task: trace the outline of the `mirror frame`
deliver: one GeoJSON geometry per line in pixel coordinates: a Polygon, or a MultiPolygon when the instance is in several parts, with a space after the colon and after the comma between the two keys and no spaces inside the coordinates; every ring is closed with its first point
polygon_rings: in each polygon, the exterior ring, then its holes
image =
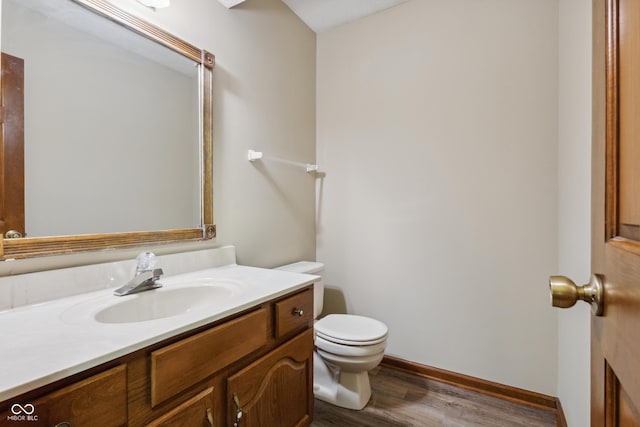
{"type": "MultiPolygon", "coordinates": [[[[8,239],[0,239],[0,260],[29,258],[33,257],[81,252],[155,244],[163,244],[190,241],[210,240],[216,237],[216,227],[213,220],[213,212],[212,111],[212,82],[215,59],[214,55],[191,44],[169,33],[162,29],[139,18],[105,0],[70,0],[141,35],[159,43],[193,60],[201,66],[201,96],[202,132],[201,185],[202,189],[201,202],[201,214],[202,228],[196,228],[114,233],[107,233],[8,239]]],[[[0,74],[0,91],[2,83],[0,74]]]]}

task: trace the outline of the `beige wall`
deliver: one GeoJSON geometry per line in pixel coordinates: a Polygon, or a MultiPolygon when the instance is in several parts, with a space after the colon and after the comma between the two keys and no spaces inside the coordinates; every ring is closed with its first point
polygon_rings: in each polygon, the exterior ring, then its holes
{"type": "MultiPolygon", "coordinates": [[[[591,12],[592,2],[588,0],[559,0],[559,147],[558,155],[559,171],[559,264],[558,273],[565,275],[582,284],[588,282],[590,273],[590,208],[591,118],[591,12]]],[[[563,310],[558,312],[558,396],[562,403],[568,425],[577,427],[590,425],[589,415],[590,397],[589,355],[590,349],[590,310],[587,304],[578,304],[570,310],[563,310]]]]}
{"type": "MultiPolygon", "coordinates": [[[[279,0],[251,0],[229,11],[216,0],[173,0],[171,7],[154,11],[131,0],[113,0],[120,6],[215,54],[217,62],[214,77],[214,213],[219,232],[215,243],[195,247],[232,243],[236,245],[239,263],[261,266],[271,266],[299,259],[313,259],[315,255],[314,177],[301,169],[267,161],[260,164],[251,164],[245,159],[249,148],[289,160],[314,163],[315,158],[315,35],[279,0]]],[[[132,256],[132,250],[70,257],[60,257],[0,264],[0,274],[132,256]]],[[[173,245],[165,250],[193,249],[194,245],[173,245]]]]}
{"type": "Polygon", "coordinates": [[[557,312],[549,306],[547,276],[557,270],[558,8],[557,0],[449,0],[414,0],[376,15],[319,34],[317,64],[317,156],[325,176],[318,188],[318,259],[326,263],[326,283],[343,291],[348,312],[372,316],[388,323],[390,330],[388,353],[410,360],[552,395],[556,393],[557,345],[557,312]]]}

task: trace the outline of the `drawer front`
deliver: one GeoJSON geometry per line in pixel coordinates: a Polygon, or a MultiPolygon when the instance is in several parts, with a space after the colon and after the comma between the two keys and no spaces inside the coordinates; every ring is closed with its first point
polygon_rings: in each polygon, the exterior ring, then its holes
{"type": "Polygon", "coordinates": [[[267,309],[262,308],[255,311],[151,353],[151,405],[155,406],[197,383],[209,377],[221,369],[267,344],[267,309]]]}
{"type": "Polygon", "coordinates": [[[71,426],[91,426],[114,427],[126,425],[127,421],[127,394],[126,383],[127,377],[125,365],[121,365],[114,368],[53,392],[30,403],[15,402],[22,406],[16,407],[9,416],[24,417],[23,422],[11,422],[10,418],[5,417],[1,420],[0,425],[14,425],[54,426],[63,423],[67,423],[71,426]]]}
{"type": "Polygon", "coordinates": [[[313,318],[313,289],[309,288],[301,292],[286,298],[276,303],[275,308],[276,326],[275,328],[276,338],[282,337],[296,330],[312,326],[313,318]]]}

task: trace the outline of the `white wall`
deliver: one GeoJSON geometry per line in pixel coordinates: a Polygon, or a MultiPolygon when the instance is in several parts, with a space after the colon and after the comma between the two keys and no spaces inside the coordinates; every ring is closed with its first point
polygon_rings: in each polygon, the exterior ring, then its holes
{"type": "MultiPolygon", "coordinates": [[[[558,274],[565,275],[582,284],[589,282],[590,268],[590,225],[591,119],[591,39],[592,35],[591,18],[592,1],[588,0],[559,0],[559,149],[558,153],[559,175],[559,197],[558,201],[559,223],[559,257],[558,274]]],[[[558,311],[558,395],[563,406],[568,425],[577,427],[590,425],[590,393],[590,357],[590,310],[587,304],[578,304],[571,309],[558,311]]]]}
{"type": "MultiPolygon", "coordinates": [[[[214,75],[214,213],[218,231],[217,241],[202,245],[173,245],[165,249],[156,247],[155,251],[191,249],[231,243],[236,245],[239,262],[251,265],[271,266],[299,259],[313,259],[315,255],[314,177],[300,169],[265,160],[262,165],[249,163],[246,159],[247,150],[251,148],[290,160],[313,163],[315,159],[315,35],[279,0],[251,0],[229,11],[216,0],[187,0],[173,1],[170,8],[154,11],[132,0],[113,0],[116,4],[215,54],[217,63],[214,75]]],[[[0,274],[4,274],[129,257],[138,250],[96,253],[75,256],[0,263],[0,274]]]]}
{"type": "Polygon", "coordinates": [[[557,312],[549,306],[547,276],[557,270],[557,223],[558,5],[556,0],[414,0],[370,17],[319,34],[317,64],[317,157],[325,176],[318,188],[318,259],[326,263],[326,284],[344,291],[348,312],[372,316],[388,323],[390,330],[388,353],[409,360],[551,395],[556,393],[557,345],[557,312]]]}

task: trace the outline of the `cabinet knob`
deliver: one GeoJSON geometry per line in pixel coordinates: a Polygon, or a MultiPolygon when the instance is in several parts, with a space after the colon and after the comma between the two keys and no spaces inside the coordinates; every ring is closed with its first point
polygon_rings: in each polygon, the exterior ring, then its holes
{"type": "Polygon", "coordinates": [[[206,414],[207,418],[208,423],[209,421],[209,426],[211,427],[215,427],[214,420],[211,408],[207,408],[206,414]]]}
{"type": "Polygon", "coordinates": [[[292,310],[292,314],[301,317],[305,316],[304,315],[304,310],[301,308],[295,308],[292,310]]]}
{"type": "Polygon", "coordinates": [[[68,422],[62,422],[57,424],[53,427],[71,427],[71,424],[68,422]]]}

